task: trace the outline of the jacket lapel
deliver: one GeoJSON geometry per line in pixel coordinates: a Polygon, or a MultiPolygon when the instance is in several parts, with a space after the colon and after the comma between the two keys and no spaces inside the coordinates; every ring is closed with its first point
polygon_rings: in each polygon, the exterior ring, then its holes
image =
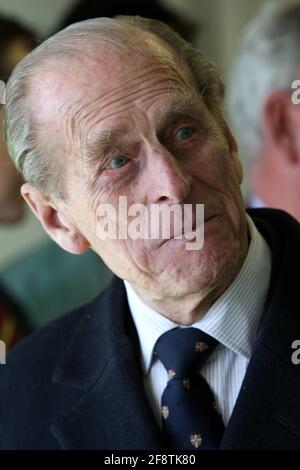
{"type": "Polygon", "coordinates": [[[160,447],[159,436],[160,432],[145,394],[143,383],[143,377],[138,358],[138,344],[135,331],[129,315],[125,290],[122,281],[115,276],[110,286],[96,302],[87,308],[77,332],[55,372],[53,380],[65,388],[65,396],[73,396],[76,388],[76,398],[66,405],[66,410],[63,416],[58,417],[51,427],[52,432],[58,440],[63,449],[156,449],[160,447]]]}
{"type": "Polygon", "coordinates": [[[264,219],[269,219],[269,224],[260,219],[254,219],[256,225],[267,241],[272,251],[272,272],[270,289],[256,340],[244,380],[235,406],[221,443],[221,449],[290,448],[300,448],[300,365],[294,365],[291,358],[293,353],[292,344],[295,339],[300,339],[300,311],[298,299],[298,265],[300,257],[299,228],[291,218],[287,222],[286,213],[283,220],[279,217],[282,213],[261,210],[249,211],[251,215],[261,214],[264,219]]]}
{"type": "Polygon", "coordinates": [[[220,449],[300,449],[300,416],[299,412],[300,406],[299,398],[300,394],[300,380],[299,371],[295,372],[290,365],[283,363],[279,357],[262,344],[257,344],[256,349],[250,362],[233,412],[224,434],[220,449]]]}

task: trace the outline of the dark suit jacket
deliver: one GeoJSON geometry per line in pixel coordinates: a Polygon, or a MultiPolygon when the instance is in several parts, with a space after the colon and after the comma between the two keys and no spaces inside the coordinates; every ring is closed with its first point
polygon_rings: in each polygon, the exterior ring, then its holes
{"type": "MultiPolygon", "coordinates": [[[[123,282],[115,277],[109,287],[93,302],[53,322],[25,340],[8,356],[6,365],[0,366],[0,449],[6,449],[161,449],[160,433],[144,391],[136,332],[131,321],[123,282]]],[[[268,297],[251,358],[235,407],[221,444],[222,449],[286,448],[291,449],[300,448],[300,366],[292,363],[291,356],[294,351],[291,347],[293,341],[300,338],[300,308],[299,303],[300,225],[285,213],[273,210],[261,209],[248,211],[272,249],[272,276],[268,297]]]]}

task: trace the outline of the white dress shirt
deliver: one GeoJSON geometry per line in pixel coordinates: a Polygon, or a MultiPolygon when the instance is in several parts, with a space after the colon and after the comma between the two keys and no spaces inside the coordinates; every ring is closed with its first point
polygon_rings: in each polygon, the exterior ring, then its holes
{"type": "MultiPolygon", "coordinates": [[[[271,269],[271,252],[266,242],[255,226],[251,218],[247,215],[251,239],[247,255],[241,270],[233,282],[227,289],[214,303],[201,320],[195,322],[192,326],[200,329],[220,342],[200,371],[210,386],[215,396],[217,406],[222,415],[224,424],[227,425],[236,401],[249,361],[259,322],[261,316],[269,285],[271,269]]],[[[141,350],[141,358],[144,374],[145,389],[159,425],[161,426],[161,397],[168,380],[167,372],[160,360],[153,355],[154,346],[159,337],[167,331],[179,325],[168,319],[144,303],[135,292],[128,282],[124,280],[130,309],[138,334],[141,350]]]]}
{"type": "Polygon", "coordinates": [[[253,195],[249,197],[248,203],[248,207],[251,208],[263,208],[267,206],[265,204],[259,196],[253,195]]]}

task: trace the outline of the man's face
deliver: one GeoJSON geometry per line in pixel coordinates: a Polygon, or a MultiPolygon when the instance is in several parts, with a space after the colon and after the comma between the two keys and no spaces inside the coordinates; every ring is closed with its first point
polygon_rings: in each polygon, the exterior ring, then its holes
{"type": "MultiPolygon", "coordinates": [[[[57,92],[57,104],[62,100],[67,104],[55,124],[68,135],[64,147],[69,149],[70,158],[66,160],[65,186],[67,197],[63,207],[64,212],[109,267],[120,277],[128,280],[138,287],[154,293],[157,298],[179,296],[205,289],[210,290],[228,279],[240,264],[245,254],[246,238],[246,222],[243,203],[239,187],[241,175],[234,148],[206,106],[191,76],[177,64],[164,66],[153,59],[138,55],[134,57],[109,59],[107,63],[93,64],[84,76],[79,74],[68,90],[59,88],[57,92]],[[115,239],[100,240],[97,236],[97,212],[101,204],[110,203],[118,212],[120,196],[126,197],[128,206],[137,202],[149,208],[151,204],[165,205],[178,204],[205,204],[205,238],[202,250],[186,251],[186,239],[155,240],[151,239],[115,239]]],[[[46,108],[55,105],[46,95],[44,101],[46,108]]]]}

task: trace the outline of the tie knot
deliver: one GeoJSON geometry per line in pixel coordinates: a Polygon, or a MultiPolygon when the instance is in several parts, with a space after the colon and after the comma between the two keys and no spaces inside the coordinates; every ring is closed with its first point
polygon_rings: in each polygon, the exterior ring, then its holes
{"type": "Polygon", "coordinates": [[[202,366],[218,343],[219,342],[207,334],[196,328],[175,328],[163,334],[158,340],[153,351],[161,361],[168,372],[169,379],[176,378],[183,378],[190,377],[196,373],[198,369],[202,366]]]}

